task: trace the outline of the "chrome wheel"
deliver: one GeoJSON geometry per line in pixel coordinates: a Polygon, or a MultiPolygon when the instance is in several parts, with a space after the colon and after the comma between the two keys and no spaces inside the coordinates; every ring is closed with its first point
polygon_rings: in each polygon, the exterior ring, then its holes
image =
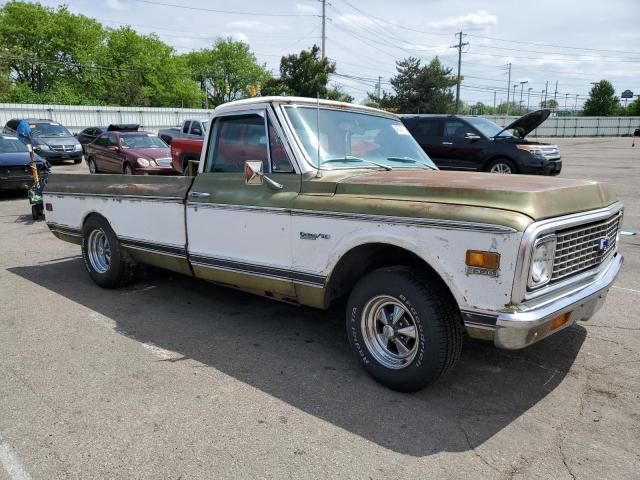
{"type": "Polygon", "coordinates": [[[98,273],[103,274],[109,270],[111,265],[111,248],[106,233],[100,229],[95,229],[90,233],[87,245],[88,258],[92,268],[98,273]]]}
{"type": "Polygon", "coordinates": [[[497,163],[491,167],[490,171],[491,173],[502,174],[511,174],[513,173],[509,165],[508,165],[504,163],[497,163]]]}
{"type": "Polygon", "coordinates": [[[88,162],[89,166],[90,173],[95,174],[97,171],[96,167],[95,162],[91,157],[88,162]]]}
{"type": "Polygon", "coordinates": [[[419,341],[415,319],[401,301],[391,296],[384,295],[374,297],[367,302],[362,311],[362,334],[367,348],[373,357],[383,366],[392,369],[401,369],[409,366],[415,357],[418,350],[419,341]]]}
{"type": "Polygon", "coordinates": [[[127,175],[132,175],[133,173],[131,166],[127,164],[124,168],[124,174],[127,175]]]}

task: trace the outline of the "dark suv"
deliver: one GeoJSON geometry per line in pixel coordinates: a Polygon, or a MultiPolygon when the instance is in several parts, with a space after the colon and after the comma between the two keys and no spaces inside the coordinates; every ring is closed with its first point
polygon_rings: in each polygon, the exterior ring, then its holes
{"type": "MultiPolygon", "coordinates": [[[[81,145],[75,137],[61,124],[48,119],[24,119],[29,123],[30,131],[29,137],[26,141],[31,144],[35,152],[41,157],[51,162],[68,160],[72,160],[77,164],[81,162],[83,157],[83,150],[81,145]]],[[[11,119],[6,124],[4,128],[4,133],[14,135],[16,135],[16,130],[21,119],[11,119]]]]}
{"type": "Polygon", "coordinates": [[[401,115],[402,121],[416,140],[439,168],[446,169],[483,171],[504,174],[520,173],[527,174],[558,175],[562,166],[561,157],[557,145],[553,145],[529,141],[524,138],[547,119],[550,114],[550,110],[540,110],[523,116],[504,128],[483,117],[473,116],[439,115],[401,115]]]}

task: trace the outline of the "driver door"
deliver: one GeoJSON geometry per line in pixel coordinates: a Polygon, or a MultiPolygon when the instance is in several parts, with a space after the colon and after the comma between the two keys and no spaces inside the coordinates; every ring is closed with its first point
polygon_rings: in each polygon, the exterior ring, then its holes
{"type": "Polygon", "coordinates": [[[188,252],[196,276],[211,281],[227,284],[251,291],[281,298],[295,298],[292,265],[291,215],[289,210],[301,187],[301,175],[294,170],[290,148],[282,142],[284,138],[272,113],[265,109],[246,111],[216,118],[206,148],[205,161],[194,181],[187,203],[188,252]],[[247,161],[254,167],[260,165],[264,176],[252,174],[247,161]]]}

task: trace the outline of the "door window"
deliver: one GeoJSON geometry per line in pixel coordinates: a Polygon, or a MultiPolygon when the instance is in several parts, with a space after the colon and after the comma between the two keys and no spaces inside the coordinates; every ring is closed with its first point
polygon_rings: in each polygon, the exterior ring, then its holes
{"type": "Polygon", "coordinates": [[[190,127],[191,123],[190,121],[185,121],[184,125],[183,126],[183,133],[188,135],[190,127]]]}
{"type": "Polygon", "coordinates": [[[115,134],[109,134],[107,138],[107,146],[110,147],[117,146],[118,144],[117,138],[115,134]]]}
{"type": "Polygon", "coordinates": [[[464,139],[467,133],[475,134],[474,130],[468,125],[466,123],[459,120],[446,120],[444,126],[444,136],[448,138],[455,139],[464,139]]]}
{"type": "Polygon", "coordinates": [[[210,172],[243,172],[245,160],[259,160],[263,162],[265,172],[269,172],[268,158],[269,158],[266,132],[264,118],[258,115],[244,115],[244,116],[220,118],[216,123],[212,138],[213,143],[209,148],[205,171],[210,172]]]}
{"type": "Polygon", "coordinates": [[[441,139],[443,135],[443,128],[441,120],[435,119],[434,120],[422,121],[419,120],[416,124],[412,132],[417,141],[422,144],[432,143],[441,139]]]}
{"type": "Polygon", "coordinates": [[[95,140],[95,144],[102,147],[106,147],[109,145],[107,135],[102,135],[95,140]]]}

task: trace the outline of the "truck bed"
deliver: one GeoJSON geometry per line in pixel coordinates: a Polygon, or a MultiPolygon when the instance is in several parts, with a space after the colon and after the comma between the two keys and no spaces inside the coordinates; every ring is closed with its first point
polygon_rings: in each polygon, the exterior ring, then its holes
{"type": "Polygon", "coordinates": [[[96,211],[105,217],[122,241],[122,245],[143,255],[162,254],[185,260],[167,268],[180,271],[186,266],[185,201],[194,177],[174,176],[142,176],[71,174],[54,174],[50,175],[44,193],[44,202],[51,205],[52,210],[45,212],[47,223],[53,233],[61,239],[80,244],[83,224],[88,215],[96,211]],[[135,208],[122,208],[123,206],[135,204],[135,208]]]}

